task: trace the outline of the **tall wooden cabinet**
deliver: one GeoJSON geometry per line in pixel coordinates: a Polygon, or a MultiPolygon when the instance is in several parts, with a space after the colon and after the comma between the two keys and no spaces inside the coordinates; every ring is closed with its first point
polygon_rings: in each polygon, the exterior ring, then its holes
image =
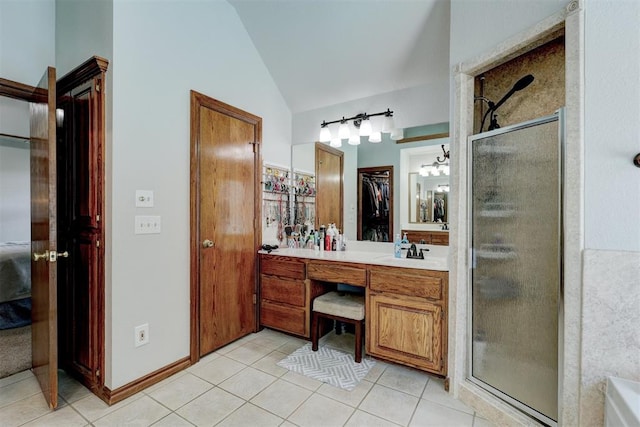
{"type": "Polygon", "coordinates": [[[100,57],[93,57],[60,79],[57,84],[58,186],[58,247],[68,252],[68,261],[58,263],[58,311],[60,367],[79,379],[84,385],[103,398],[104,344],[104,156],[105,149],[104,132],[104,113],[105,81],[108,62],[100,57]]]}

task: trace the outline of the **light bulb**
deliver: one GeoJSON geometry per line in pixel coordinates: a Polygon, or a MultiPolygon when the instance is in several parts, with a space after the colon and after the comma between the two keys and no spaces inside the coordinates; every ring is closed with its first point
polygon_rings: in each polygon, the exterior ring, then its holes
{"type": "Polygon", "coordinates": [[[361,136],[367,136],[371,135],[372,131],[372,127],[371,123],[369,119],[365,119],[367,120],[362,120],[360,125],[359,134],[361,136]]]}
{"type": "Polygon", "coordinates": [[[420,176],[428,176],[429,174],[429,172],[427,168],[428,167],[422,166],[419,171],[420,176]]]}
{"type": "Polygon", "coordinates": [[[369,142],[374,143],[380,143],[381,141],[381,132],[372,132],[369,137],[369,142]]]}
{"type": "Polygon", "coordinates": [[[330,144],[331,148],[332,147],[338,148],[342,146],[342,142],[340,138],[333,138],[335,139],[331,139],[330,144]]]}
{"type": "Polygon", "coordinates": [[[434,176],[439,176],[440,174],[440,172],[437,165],[433,165],[435,166],[432,166],[431,174],[434,176]]]}
{"type": "Polygon", "coordinates": [[[321,129],[319,139],[320,142],[327,142],[331,141],[331,133],[329,128],[327,127],[329,126],[323,126],[325,127],[321,127],[321,129]]]}

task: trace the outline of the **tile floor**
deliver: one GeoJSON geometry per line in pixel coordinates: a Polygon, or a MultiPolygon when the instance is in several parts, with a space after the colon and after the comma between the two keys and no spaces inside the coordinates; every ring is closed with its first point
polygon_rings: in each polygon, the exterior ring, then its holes
{"type": "MultiPolygon", "coordinates": [[[[307,342],[267,329],[243,338],[205,357],[197,364],[121,402],[109,407],[61,370],[59,374],[59,407],[55,412],[48,409],[35,378],[28,370],[0,380],[0,426],[193,426],[443,426],[491,426],[488,421],[477,416],[472,409],[444,392],[442,380],[419,371],[378,361],[366,377],[353,391],[349,392],[300,375],[277,366],[277,362],[307,342]]],[[[329,335],[320,343],[352,352],[353,336],[346,334],[341,336],[329,335]]]]}

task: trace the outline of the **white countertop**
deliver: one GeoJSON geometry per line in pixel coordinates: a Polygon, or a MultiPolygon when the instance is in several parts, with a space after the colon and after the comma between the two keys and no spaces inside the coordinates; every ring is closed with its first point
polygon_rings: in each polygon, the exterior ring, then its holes
{"type": "MultiPolygon", "coordinates": [[[[416,245],[420,248],[428,248],[429,252],[424,252],[426,259],[405,259],[406,254],[403,250],[403,258],[395,258],[393,254],[393,243],[376,243],[376,246],[367,247],[359,242],[350,242],[346,251],[316,251],[312,249],[303,249],[281,248],[271,251],[271,255],[294,257],[331,261],[336,261],[399,267],[443,271],[448,271],[448,247],[444,246],[430,245],[416,245]],[[348,248],[352,244],[355,248],[348,248]]],[[[262,254],[268,254],[263,249],[258,252],[262,254]]]]}

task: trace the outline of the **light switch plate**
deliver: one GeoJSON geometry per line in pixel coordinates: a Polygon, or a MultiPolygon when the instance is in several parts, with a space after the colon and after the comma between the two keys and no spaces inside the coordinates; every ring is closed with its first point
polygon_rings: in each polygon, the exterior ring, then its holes
{"type": "Polygon", "coordinates": [[[159,234],[161,231],[161,216],[146,216],[137,215],[135,218],[135,234],[159,234]]]}
{"type": "Polygon", "coordinates": [[[136,207],[154,207],[154,192],[151,190],[137,190],[135,195],[136,199],[136,207]]]}

